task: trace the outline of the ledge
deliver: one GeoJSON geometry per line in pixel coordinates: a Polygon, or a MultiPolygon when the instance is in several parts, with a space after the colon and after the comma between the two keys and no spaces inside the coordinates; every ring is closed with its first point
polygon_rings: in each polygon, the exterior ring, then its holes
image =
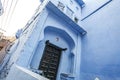
{"type": "Polygon", "coordinates": [[[68,73],[61,73],[60,76],[61,79],[65,79],[69,80],[70,78],[70,80],[75,78],[75,75],[68,73]]]}
{"type": "Polygon", "coordinates": [[[72,25],[70,27],[74,29],[80,33],[81,35],[85,35],[87,32],[76,23],[70,18],[59,9],[58,10],[57,6],[55,6],[50,0],[47,5],[47,8],[53,12],[58,16],[65,21],[70,25],[72,25]]]}

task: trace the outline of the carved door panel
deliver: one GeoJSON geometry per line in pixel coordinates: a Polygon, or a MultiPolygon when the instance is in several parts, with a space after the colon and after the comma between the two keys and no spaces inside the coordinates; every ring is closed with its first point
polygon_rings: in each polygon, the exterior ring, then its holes
{"type": "Polygon", "coordinates": [[[39,68],[39,70],[42,70],[44,74],[44,76],[51,80],[56,80],[57,73],[59,65],[61,55],[62,49],[53,44],[52,44],[48,42],[46,42],[46,45],[44,51],[43,56],[40,63],[39,68]]]}

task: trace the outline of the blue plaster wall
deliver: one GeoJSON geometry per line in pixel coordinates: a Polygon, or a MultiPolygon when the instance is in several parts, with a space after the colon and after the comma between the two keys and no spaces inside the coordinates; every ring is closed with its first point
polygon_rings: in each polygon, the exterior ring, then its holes
{"type": "MultiPolygon", "coordinates": [[[[81,14],[81,8],[79,4],[74,0],[58,0],[54,1],[56,0],[50,0],[53,2],[57,2],[57,1],[62,3],[65,7],[63,11],[67,16],[69,16],[74,22],[74,18],[77,17],[79,19],[78,24],[80,25],[81,24],[80,21],[81,17],[82,19],[81,14]],[[68,7],[73,13],[72,17],[71,15],[70,17],[67,12],[68,12],[67,9],[68,7]]],[[[80,0],[80,1],[81,1],[82,0],[80,0]]],[[[56,6],[57,6],[57,5],[56,4],[56,6]]]]}
{"type": "MultiPolygon", "coordinates": [[[[99,10],[95,13],[84,20],[82,22],[83,28],[87,31],[87,35],[83,37],[82,38],[82,51],[81,74],[81,80],[95,80],[95,77],[97,77],[101,80],[120,80],[120,36],[119,38],[120,32],[120,9],[119,5],[120,1],[118,0],[114,0],[99,10]]],[[[85,7],[90,7],[89,5],[85,7]]]]}
{"type": "Polygon", "coordinates": [[[91,0],[93,1],[88,0],[84,0],[85,5],[86,6],[82,8],[82,18],[84,18],[90,14],[103,5],[108,2],[112,0],[91,0]]]}
{"type": "MultiPolygon", "coordinates": [[[[48,40],[54,44],[58,46],[63,48],[67,48],[67,51],[63,52],[62,51],[62,55],[59,67],[58,75],[57,80],[61,79],[60,78],[60,74],[63,73],[75,75],[76,79],[79,79],[80,75],[79,74],[80,72],[78,71],[80,66],[80,63],[79,63],[81,59],[80,60],[81,49],[81,45],[77,45],[80,44],[81,44],[81,40],[79,39],[81,39],[80,34],[78,34],[75,30],[70,28],[70,25],[69,25],[52,12],[48,10],[48,15],[45,21],[42,29],[41,30],[40,34],[39,34],[40,36],[38,41],[39,41],[37,46],[36,47],[33,57],[33,59],[31,61],[30,67],[36,69],[38,69],[39,65],[44,49],[45,45],[45,41],[48,40]],[[56,38],[59,38],[59,41],[56,41],[56,38]],[[77,48],[78,46],[80,49],[77,48]],[[60,31],[63,30],[62,32],[60,31]],[[71,40],[72,38],[72,42],[71,40]],[[75,46],[76,44],[76,47],[75,46]]],[[[37,26],[40,26],[41,24],[41,22],[38,22],[37,26]]]]}

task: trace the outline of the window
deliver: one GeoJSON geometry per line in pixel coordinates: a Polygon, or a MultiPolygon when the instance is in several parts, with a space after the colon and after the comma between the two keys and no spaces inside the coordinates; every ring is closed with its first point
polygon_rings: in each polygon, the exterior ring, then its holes
{"type": "Polygon", "coordinates": [[[66,12],[69,17],[72,18],[74,13],[71,9],[67,7],[67,8],[66,12]]]}
{"type": "Polygon", "coordinates": [[[65,7],[63,3],[59,2],[58,3],[58,8],[63,11],[65,7]]]}

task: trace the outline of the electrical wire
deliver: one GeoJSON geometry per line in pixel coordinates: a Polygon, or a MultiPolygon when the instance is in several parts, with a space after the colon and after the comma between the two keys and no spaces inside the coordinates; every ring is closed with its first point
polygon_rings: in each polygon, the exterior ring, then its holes
{"type": "Polygon", "coordinates": [[[12,19],[13,14],[15,10],[19,0],[16,0],[15,4],[11,13],[10,18],[8,21],[8,24],[6,28],[7,29],[12,19]]]}
{"type": "Polygon", "coordinates": [[[4,7],[5,3],[6,0],[3,1],[3,5],[4,7]]]}
{"type": "Polygon", "coordinates": [[[10,6],[8,10],[8,13],[6,15],[5,24],[4,29],[6,27],[7,23],[11,10],[13,2],[13,0],[12,0],[10,4],[10,6]]]}
{"type": "MultiPolygon", "coordinates": [[[[1,29],[3,21],[3,16],[1,16],[1,25],[0,29],[1,29]]],[[[4,0],[2,6],[4,10],[5,1],[6,0],[4,0]]],[[[2,1],[1,2],[2,4],[2,1]]]]}
{"type": "MultiPolygon", "coordinates": [[[[11,1],[10,6],[7,12],[7,7],[5,7],[5,10],[6,10],[6,15],[4,15],[3,19],[4,19],[4,25],[3,22],[2,22],[2,26],[1,29],[6,30],[8,27],[12,19],[13,13],[14,13],[16,7],[18,2],[18,0],[15,1],[15,3],[14,0],[11,1]],[[13,5],[13,1],[15,4],[13,5]],[[5,17],[7,18],[5,19],[5,17]],[[7,13],[8,12],[8,13],[7,13]]],[[[8,4],[8,2],[7,3],[8,4]]],[[[3,20],[2,21],[3,21],[3,20]]]]}
{"type": "Polygon", "coordinates": [[[4,0],[3,4],[4,10],[4,14],[2,16],[1,25],[1,29],[5,28],[4,27],[3,25],[4,23],[5,16],[7,9],[9,0],[7,0],[7,3],[5,0],[4,0]],[[5,7],[5,2],[6,2],[6,6],[5,7]]]}

